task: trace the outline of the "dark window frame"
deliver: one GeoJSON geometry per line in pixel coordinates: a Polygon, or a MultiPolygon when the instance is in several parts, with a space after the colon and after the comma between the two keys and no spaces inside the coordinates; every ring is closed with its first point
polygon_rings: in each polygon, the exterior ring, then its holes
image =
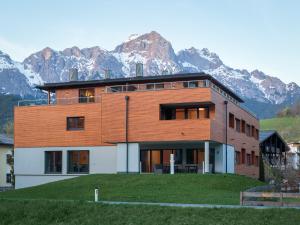
{"type": "Polygon", "coordinates": [[[81,103],[94,103],[95,101],[95,88],[81,88],[79,89],[78,90],[78,98],[79,96],[78,102],[81,103]],[[89,91],[93,92],[93,95],[91,96],[86,96],[86,93],[84,94],[81,92],[87,92],[85,91],[89,91]]]}
{"type": "Polygon", "coordinates": [[[11,173],[7,173],[6,176],[6,182],[7,184],[11,184],[12,182],[12,174],[11,173]]]}
{"type": "MultiPolygon", "coordinates": [[[[70,174],[89,174],[90,172],[90,151],[88,150],[68,150],[67,153],[67,173],[70,174]],[[70,157],[71,153],[74,153],[72,152],[76,152],[78,153],[77,158],[78,156],[77,161],[81,162],[80,161],[80,153],[82,152],[86,152],[88,153],[87,156],[88,157],[87,160],[88,161],[87,166],[87,171],[83,171],[83,172],[80,171],[80,167],[83,166],[79,163],[77,163],[77,165],[74,165],[78,167],[78,170],[76,171],[72,171],[70,170],[71,166],[70,164],[71,162],[70,157]]],[[[73,164],[76,164],[76,163],[73,162],[73,164]]]]}
{"type": "Polygon", "coordinates": [[[55,151],[45,151],[44,154],[44,163],[45,161],[44,172],[46,174],[62,174],[63,160],[63,155],[62,151],[57,150],[55,151]],[[60,154],[60,161],[61,159],[60,166],[60,170],[56,171],[50,171],[49,168],[47,161],[47,154],[53,154],[55,155],[50,157],[54,157],[50,160],[54,160],[54,163],[56,163],[56,157],[58,157],[57,154],[60,154]]]}
{"type": "Polygon", "coordinates": [[[241,120],[237,118],[235,118],[235,123],[236,131],[240,133],[241,131],[241,120]]]}
{"type": "Polygon", "coordinates": [[[77,131],[84,130],[85,128],[85,117],[83,116],[76,116],[72,117],[67,117],[66,120],[66,130],[69,131],[77,131]],[[71,123],[70,119],[71,120],[72,119],[83,119],[83,126],[81,127],[79,127],[79,123],[77,120],[77,127],[70,127],[71,123]]]}
{"type": "Polygon", "coordinates": [[[174,107],[169,107],[166,105],[160,105],[160,120],[178,120],[176,117],[176,110],[180,109],[184,109],[184,118],[185,120],[204,119],[210,119],[210,106],[208,105],[189,105],[174,107]],[[196,110],[197,116],[197,118],[189,118],[189,110],[196,110]],[[201,109],[204,108],[205,112],[205,117],[201,117],[200,114],[199,110],[201,109]]]}
{"type": "Polygon", "coordinates": [[[233,113],[229,113],[228,115],[229,119],[228,122],[229,120],[228,125],[229,127],[234,129],[235,127],[235,117],[233,113]]]}

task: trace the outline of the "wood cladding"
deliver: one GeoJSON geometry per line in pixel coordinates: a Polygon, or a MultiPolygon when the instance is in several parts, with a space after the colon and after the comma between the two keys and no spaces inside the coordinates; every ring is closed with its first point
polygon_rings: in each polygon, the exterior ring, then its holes
{"type": "MultiPolygon", "coordinates": [[[[245,148],[245,154],[254,154],[253,157],[258,156],[259,150],[259,141],[253,137],[248,136],[244,133],[245,125],[250,125],[252,130],[259,129],[259,121],[243,109],[228,100],[228,114],[232,114],[236,120],[240,121],[241,126],[240,133],[236,129],[234,124],[233,128],[225,125],[226,119],[224,102],[226,99],[217,92],[210,88],[167,89],[156,91],[148,91],[113,93],[106,93],[104,87],[95,87],[95,93],[96,99],[95,103],[78,103],[78,89],[62,89],[56,91],[57,101],[57,105],[17,107],[15,109],[15,147],[44,147],[67,146],[92,146],[111,145],[120,142],[125,142],[125,96],[129,96],[128,135],[129,142],[183,141],[202,141],[209,140],[221,143],[226,143],[225,136],[226,129],[228,133],[227,142],[234,147],[236,151],[240,152],[245,148]],[[213,103],[210,107],[210,119],[165,120],[160,120],[160,104],[167,104],[190,103],[195,102],[213,103]],[[80,117],[85,117],[84,130],[67,131],[66,126],[66,117],[80,117]],[[66,105],[60,99],[65,99],[70,97],[76,101],[66,105]]],[[[235,167],[238,173],[247,175],[257,177],[258,173],[258,167],[253,165],[240,164],[235,167]]]]}

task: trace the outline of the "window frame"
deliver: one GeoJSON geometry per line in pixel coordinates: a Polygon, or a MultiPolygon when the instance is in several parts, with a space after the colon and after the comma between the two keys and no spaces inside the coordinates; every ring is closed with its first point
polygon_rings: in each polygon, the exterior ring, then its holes
{"type": "MultiPolygon", "coordinates": [[[[66,117],[66,130],[69,131],[80,131],[85,130],[85,117],[83,116],[70,116],[66,117]],[[69,123],[69,119],[83,119],[83,125],[82,129],[81,127],[74,128],[70,128],[69,123]]],[[[77,121],[77,125],[78,127],[78,123],[77,121]]]]}
{"type": "Polygon", "coordinates": [[[82,88],[78,89],[78,103],[94,103],[95,101],[95,88],[82,88]],[[86,91],[85,92],[89,90],[89,91],[92,90],[93,94],[93,96],[82,96],[81,93],[82,91],[86,91]]]}
{"type": "MultiPolygon", "coordinates": [[[[89,174],[90,172],[90,151],[88,150],[68,150],[67,153],[67,174],[89,174]],[[72,153],[73,152],[79,152],[78,157],[78,159],[76,160],[80,161],[80,152],[86,152],[88,153],[87,155],[88,157],[87,162],[88,160],[87,167],[87,171],[83,172],[78,171],[80,170],[73,172],[75,171],[70,171],[70,153],[72,153]]],[[[78,165],[80,165],[79,163],[78,165]]]]}
{"type": "Polygon", "coordinates": [[[60,150],[54,150],[52,151],[45,151],[44,154],[44,173],[47,174],[62,174],[63,166],[63,152],[60,150]],[[48,171],[47,168],[47,153],[54,153],[54,159],[56,158],[56,154],[60,153],[61,154],[60,158],[61,156],[61,166],[60,171],[48,171]]]}

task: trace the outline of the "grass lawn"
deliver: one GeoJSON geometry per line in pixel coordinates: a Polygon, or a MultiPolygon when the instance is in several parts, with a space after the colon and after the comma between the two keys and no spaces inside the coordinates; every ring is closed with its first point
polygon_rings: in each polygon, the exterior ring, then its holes
{"type": "Polygon", "coordinates": [[[222,209],[188,208],[159,207],[149,206],[102,205],[102,204],[79,202],[56,202],[36,200],[37,201],[4,200],[0,200],[0,225],[52,225],[56,224],[63,225],[94,225],[98,224],[107,225],[121,224],[126,225],[138,224],[149,225],[185,224],[214,225],[295,225],[299,224],[300,218],[300,210],[291,209],[222,209]]]}
{"type": "Polygon", "coordinates": [[[276,130],[282,135],[285,140],[289,142],[292,141],[299,141],[300,139],[300,117],[285,117],[281,118],[276,118],[261,120],[260,122],[260,126],[261,130],[276,130]]]}
{"type": "Polygon", "coordinates": [[[255,186],[264,185],[264,183],[258,181],[244,176],[216,174],[210,175],[188,174],[166,175],[155,175],[151,174],[137,175],[116,174],[112,175],[93,175],[83,176],[76,178],[47,184],[35,187],[4,192],[0,194],[0,199],[45,199],[68,200],[94,200],[94,187],[100,187],[100,200],[123,201],[163,202],[176,203],[196,203],[219,204],[239,204],[239,198],[240,192],[255,186]]]}

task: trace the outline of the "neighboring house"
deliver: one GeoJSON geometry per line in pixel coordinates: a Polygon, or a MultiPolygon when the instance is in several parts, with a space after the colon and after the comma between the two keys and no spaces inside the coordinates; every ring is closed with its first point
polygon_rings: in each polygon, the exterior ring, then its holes
{"type": "Polygon", "coordinates": [[[12,176],[13,162],[13,139],[6,136],[7,135],[1,134],[0,135],[0,188],[2,188],[11,187],[13,178],[12,176]]]}
{"type": "Polygon", "coordinates": [[[43,106],[41,101],[21,102],[15,109],[15,166],[16,188],[21,188],[73,177],[84,174],[105,173],[168,173],[170,169],[170,155],[174,153],[175,161],[175,172],[216,173],[237,173],[258,178],[259,132],[259,122],[257,118],[242,107],[243,100],[238,96],[211,76],[203,73],[155,76],[109,79],[90,81],[78,81],[72,72],[73,81],[61,83],[50,83],[37,87],[48,92],[48,99],[43,106]]]}
{"type": "Polygon", "coordinates": [[[273,130],[266,130],[264,131],[260,131],[259,139],[260,141],[260,150],[262,154],[263,159],[271,166],[277,166],[281,165],[281,166],[286,164],[286,155],[289,150],[289,147],[282,137],[279,135],[277,131],[273,130]]]}
{"type": "Polygon", "coordinates": [[[300,156],[300,143],[298,142],[293,142],[288,144],[290,149],[287,153],[287,160],[290,165],[295,169],[299,169],[299,165],[300,161],[299,162],[300,156]]]}

